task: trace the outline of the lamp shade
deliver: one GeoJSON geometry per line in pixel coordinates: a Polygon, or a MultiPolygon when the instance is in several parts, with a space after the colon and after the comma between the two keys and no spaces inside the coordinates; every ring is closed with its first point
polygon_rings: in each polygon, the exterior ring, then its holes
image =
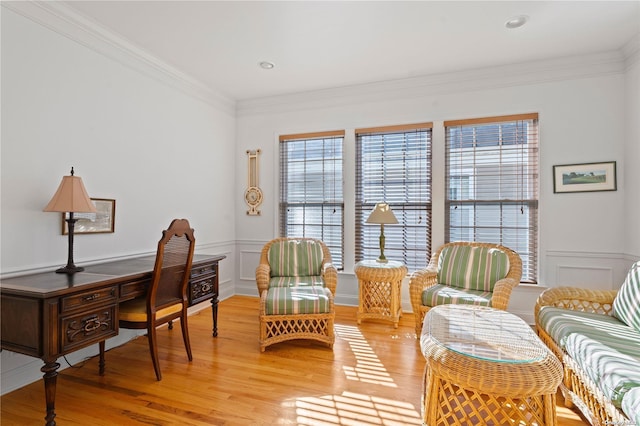
{"type": "Polygon", "coordinates": [[[387,203],[381,202],[382,203],[377,203],[367,219],[365,223],[384,224],[396,224],[398,223],[397,219],[392,211],[390,207],[387,203]]]}
{"type": "Polygon", "coordinates": [[[81,178],[73,175],[73,167],[70,176],[64,176],[56,192],[50,201],[43,210],[46,212],[71,212],[94,213],[97,211],[84,186],[81,178]]]}

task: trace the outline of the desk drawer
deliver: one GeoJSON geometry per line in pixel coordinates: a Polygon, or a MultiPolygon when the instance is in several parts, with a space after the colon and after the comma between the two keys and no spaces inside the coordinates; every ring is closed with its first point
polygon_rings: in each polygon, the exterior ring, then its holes
{"type": "Polygon", "coordinates": [[[60,329],[61,353],[67,353],[88,345],[108,338],[117,335],[118,331],[118,323],[115,319],[117,315],[117,304],[98,308],[82,313],[61,318],[61,325],[60,329]]]}
{"type": "Polygon", "coordinates": [[[193,305],[205,300],[210,299],[213,297],[217,297],[218,289],[218,285],[217,276],[215,275],[202,279],[196,280],[192,280],[189,284],[189,305],[193,305]]]}
{"type": "Polygon", "coordinates": [[[116,304],[118,296],[117,293],[117,286],[111,286],[81,293],[74,295],[61,298],[61,313],[64,313],[80,309],[89,309],[94,306],[99,306],[107,304],[116,304]]]}
{"type": "Polygon", "coordinates": [[[120,302],[142,296],[146,296],[147,292],[147,289],[150,284],[150,280],[139,280],[123,284],[120,287],[120,302]]]}
{"type": "Polygon", "coordinates": [[[215,264],[209,264],[201,266],[192,267],[191,275],[190,276],[191,280],[196,280],[207,275],[217,275],[217,263],[215,264]]]}

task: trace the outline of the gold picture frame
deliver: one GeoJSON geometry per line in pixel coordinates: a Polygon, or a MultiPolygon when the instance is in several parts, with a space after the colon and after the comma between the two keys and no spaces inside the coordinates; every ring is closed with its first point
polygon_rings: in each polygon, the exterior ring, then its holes
{"type": "MultiPolygon", "coordinates": [[[[77,220],[74,227],[74,235],[79,234],[115,233],[115,210],[116,204],[115,199],[91,198],[97,210],[97,213],[74,213],[74,216],[77,220]]],[[[68,235],[68,226],[66,220],[68,213],[62,213],[62,235],[68,235]]]]}

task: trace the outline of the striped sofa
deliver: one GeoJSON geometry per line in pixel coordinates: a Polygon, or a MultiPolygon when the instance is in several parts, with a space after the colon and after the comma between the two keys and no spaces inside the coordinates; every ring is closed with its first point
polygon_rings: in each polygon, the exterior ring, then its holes
{"type": "Polygon", "coordinates": [[[320,341],[332,347],[335,339],[334,328],[335,311],[334,300],[337,283],[337,271],[332,262],[330,251],[322,241],[310,238],[278,238],[266,243],[261,253],[260,263],[256,270],[256,281],[260,298],[260,348],[263,352],[269,345],[293,339],[310,339],[320,341]]]}
{"type": "Polygon", "coordinates": [[[536,327],[538,334],[563,363],[565,372],[561,387],[567,406],[575,405],[593,425],[640,425],[640,261],[632,266],[620,290],[590,290],[572,287],[549,288],[540,295],[535,306],[536,327]]]}
{"type": "Polygon", "coordinates": [[[512,250],[504,246],[490,243],[468,242],[451,242],[441,246],[432,256],[427,268],[413,273],[410,279],[409,290],[415,321],[416,336],[420,336],[425,314],[431,308],[438,305],[457,303],[487,306],[502,310],[506,310],[513,288],[519,284],[522,273],[522,264],[520,256],[512,250]]]}

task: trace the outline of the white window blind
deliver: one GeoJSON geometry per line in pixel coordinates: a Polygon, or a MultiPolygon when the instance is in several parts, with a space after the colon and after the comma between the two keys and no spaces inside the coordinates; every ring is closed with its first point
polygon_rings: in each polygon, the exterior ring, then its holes
{"type": "Polygon", "coordinates": [[[355,204],[356,222],[356,261],[377,258],[380,254],[379,243],[380,225],[369,224],[365,223],[376,203],[384,201],[389,204],[398,221],[396,225],[385,225],[385,255],[388,259],[402,261],[411,270],[423,268],[427,265],[431,252],[431,147],[432,123],[422,123],[418,124],[362,129],[356,129],[356,199],[355,204]]]}
{"type": "Polygon", "coordinates": [[[516,251],[523,260],[523,281],[537,282],[538,202],[538,114],[523,114],[517,115],[445,122],[446,140],[446,189],[445,196],[446,222],[445,241],[472,241],[502,244],[516,251]]]}
{"type": "Polygon", "coordinates": [[[280,136],[280,200],[279,215],[281,236],[318,238],[323,241],[331,252],[333,263],[340,270],[343,266],[344,205],[343,196],[343,149],[344,131],[286,135],[280,136]]]}

